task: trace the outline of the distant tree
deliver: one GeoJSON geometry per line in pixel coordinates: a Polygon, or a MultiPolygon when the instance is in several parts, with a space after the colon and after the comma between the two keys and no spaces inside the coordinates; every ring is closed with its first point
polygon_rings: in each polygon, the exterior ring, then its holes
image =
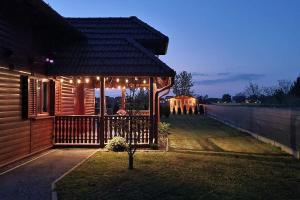
{"type": "Polygon", "coordinates": [[[262,89],[258,86],[259,85],[251,82],[250,82],[248,86],[245,89],[245,93],[248,97],[247,99],[252,103],[258,101],[260,96],[261,96],[262,92],[262,89]]]}
{"type": "Polygon", "coordinates": [[[235,101],[237,103],[245,103],[246,97],[243,93],[240,93],[236,94],[236,95],[232,97],[233,101],[235,101]]]}
{"type": "Polygon", "coordinates": [[[276,99],[278,103],[282,103],[283,102],[286,95],[282,89],[279,89],[275,90],[275,91],[273,95],[276,99]]]}
{"type": "Polygon", "coordinates": [[[182,114],[181,107],[178,107],[177,112],[178,115],[181,115],[182,114]]]}
{"type": "Polygon", "coordinates": [[[192,90],[191,89],[193,85],[192,78],[192,74],[185,71],[180,72],[182,73],[176,75],[175,78],[173,89],[173,93],[177,96],[183,95],[188,96],[192,96],[193,94],[192,90]]]}
{"type": "Polygon", "coordinates": [[[300,98],[300,75],[293,83],[290,90],[290,94],[293,96],[298,97],[300,98]]]}
{"type": "Polygon", "coordinates": [[[231,101],[231,95],[227,94],[224,94],[222,97],[222,101],[225,103],[230,103],[231,101]]]}
{"type": "Polygon", "coordinates": [[[113,114],[116,114],[120,108],[119,104],[117,103],[116,102],[113,108],[113,114]]]}
{"type": "Polygon", "coordinates": [[[186,105],[184,105],[183,110],[183,114],[187,115],[185,114],[187,114],[187,109],[186,105]]]}
{"type": "Polygon", "coordinates": [[[278,89],[282,91],[283,93],[283,94],[287,95],[290,91],[292,85],[291,81],[287,80],[278,80],[278,89]]]}
{"type": "Polygon", "coordinates": [[[262,95],[267,96],[273,96],[277,88],[275,87],[277,86],[270,86],[268,87],[263,87],[262,90],[262,95]]]}
{"type": "Polygon", "coordinates": [[[206,104],[207,103],[208,95],[204,95],[206,96],[197,96],[197,100],[199,104],[206,104]]]}

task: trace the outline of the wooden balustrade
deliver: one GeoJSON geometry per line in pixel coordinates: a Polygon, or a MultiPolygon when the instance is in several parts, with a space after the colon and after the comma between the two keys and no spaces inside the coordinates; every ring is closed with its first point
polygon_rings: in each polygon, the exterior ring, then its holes
{"type": "Polygon", "coordinates": [[[151,125],[149,116],[120,116],[118,115],[104,116],[104,128],[100,129],[100,125],[101,117],[96,115],[72,115],[68,116],[55,116],[54,143],[56,145],[64,144],[77,145],[86,144],[97,145],[101,143],[100,138],[103,138],[105,144],[106,143],[115,136],[120,136],[126,138],[127,142],[131,141],[135,144],[149,144],[150,129],[150,125],[151,125]],[[101,129],[103,132],[101,134],[101,129]],[[103,134],[103,137],[100,135],[103,134]]]}
{"type": "Polygon", "coordinates": [[[55,119],[55,124],[54,143],[57,144],[99,144],[99,122],[99,117],[94,115],[73,115],[69,116],[56,116],[55,119]]]}
{"type": "Polygon", "coordinates": [[[128,143],[130,139],[134,144],[149,144],[150,117],[148,116],[121,116],[116,115],[112,116],[105,116],[104,119],[104,142],[107,143],[107,141],[111,139],[115,136],[120,136],[126,138],[126,139],[128,143]]]}

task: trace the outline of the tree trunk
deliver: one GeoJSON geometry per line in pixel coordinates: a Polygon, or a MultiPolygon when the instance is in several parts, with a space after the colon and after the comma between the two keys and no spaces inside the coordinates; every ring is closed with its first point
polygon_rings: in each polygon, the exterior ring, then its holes
{"type": "Polygon", "coordinates": [[[130,170],[134,169],[133,168],[133,154],[129,153],[128,155],[130,156],[128,157],[129,159],[128,165],[129,163],[128,168],[130,170]]]}

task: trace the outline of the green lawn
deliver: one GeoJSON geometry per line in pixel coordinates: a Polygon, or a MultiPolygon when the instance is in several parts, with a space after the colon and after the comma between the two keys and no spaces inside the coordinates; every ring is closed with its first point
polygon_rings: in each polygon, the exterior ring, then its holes
{"type": "Polygon", "coordinates": [[[240,199],[300,199],[300,162],[269,145],[264,144],[252,138],[247,135],[208,118],[189,116],[182,116],[176,117],[172,116],[167,121],[172,124],[170,139],[170,152],[137,152],[135,156],[135,170],[127,171],[127,153],[99,152],[56,184],[59,199],[146,199],[240,199]]]}

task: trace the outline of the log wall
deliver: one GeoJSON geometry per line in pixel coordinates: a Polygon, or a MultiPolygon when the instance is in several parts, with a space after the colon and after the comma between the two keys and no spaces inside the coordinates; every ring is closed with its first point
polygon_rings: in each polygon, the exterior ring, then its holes
{"type": "Polygon", "coordinates": [[[31,154],[39,151],[43,149],[50,148],[52,144],[53,119],[48,117],[49,118],[37,119],[30,119],[24,120],[22,119],[21,104],[21,99],[22,99],[20,87],[20,77],[21,73],[10,70],[0,68],[0,167],[3,165],[31,154]]]}
{"type": "Polygon", "coordinates": [[[294,154],[298,157],[300,148],[300,110],[296,110],[276,108],[258,107],[235,106],[207,105],[206,110],[207,114],[221,121],[225,122],[229,124],[247,131],[252,134],[259,139],[266,141],[281,147],[289,153],[294,154]]]}

